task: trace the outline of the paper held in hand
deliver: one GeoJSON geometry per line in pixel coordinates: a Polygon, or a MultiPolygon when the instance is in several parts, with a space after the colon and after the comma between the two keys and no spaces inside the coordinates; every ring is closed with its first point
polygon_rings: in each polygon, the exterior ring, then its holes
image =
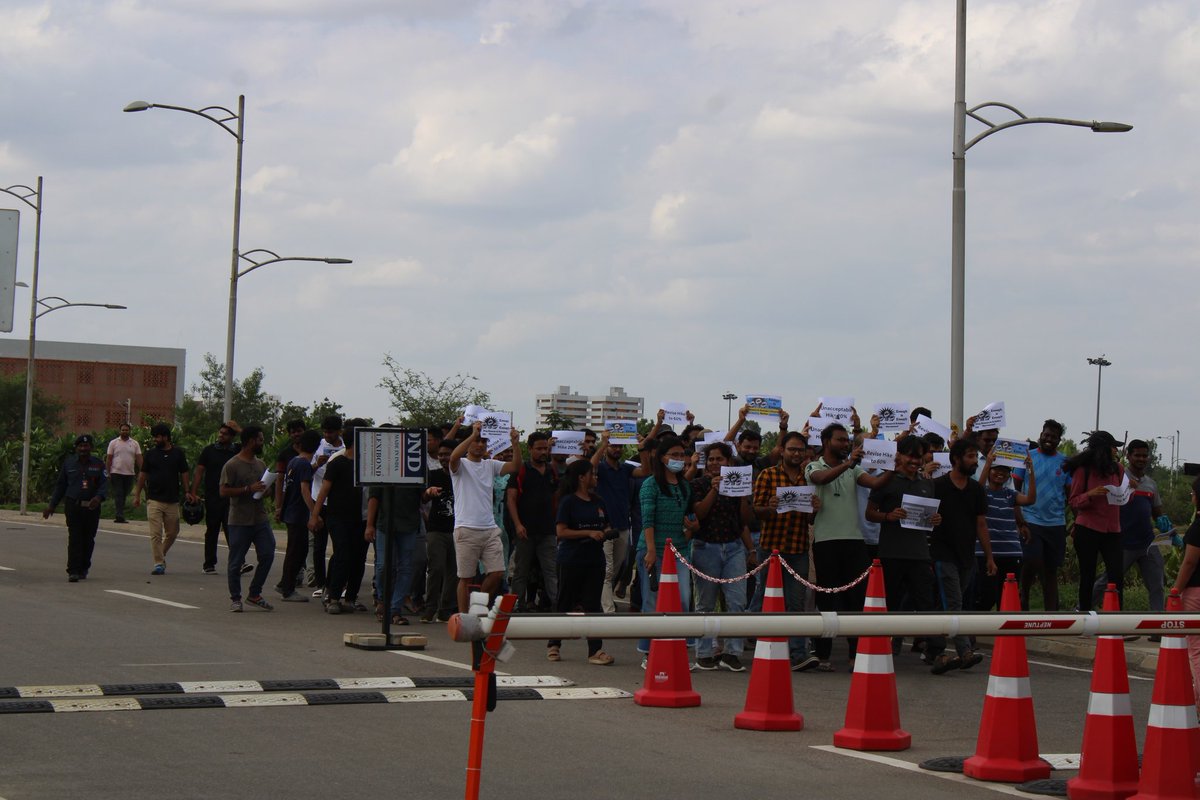
{"type": "Polygon", "coordinates": [[[511,413],[498,411],[484,411],[480,419],[481,425],[481,435],[488,440],[502,439],[509,443],[511,432],[511,413]]]}
{"type": "Polygon", "coordinates": [[[511,448],[511,439],[508,435],[503,438],[490,438],[485,440],[487,444],[487,453],[489,458],[493,458],[511,448]]]}
{"type": "Polygon", "coordinates": [[[908,403],[882,403],[874,405],[874,415],[878,417],[879,425],[879,431],[885,433],[897,433],[907,430],[910,425],[910,407],[908,403]]]}
{"type": "Polygon", "coordinates": [[[582,455],[582,448],[584,435],[582,431],[553,431],[551,435],[554,440],[551,451],[551,454],[582,455]]]}
{"type": "Polygon", "coordinates": [[[863,457],[860,465],[863,469],[894,470],[897,450],[897,442],[893,441],[874,439],[865,439],[863,443],[863,457]]]}
{"type": "Polygon", "coordinates": [[[265,484],[263,491],[253,493],[253,499],[258,500],[264,496],[265,491],[269,489],[274,483],[277,477],[277,473],[273,472],[269,470],[265,470],[260,480],[265,484]]]}
{"type": "Polygon", "coordinates": [[[1108,491],[1107,500],[1110,505],[1123,506],[1127,504],[1132,494],[1132,489],[1129,482],[1128,474],[1124,474],[1121,483],[1117,486],[1111,485],[1105,486],[1108,491]]]}
{"type": "Polygon", "coordinates": [[[935,498],[928,498],[907,494],[903,494],[901,507],[906,511],[906,517],[900,521],[901,528],[915,529],[927,531],[933,531],[932,517],[937,513],[940,501],[935,498]]]}
{"type": "Polygon", "coordinates": [[[477,405],[466,405],[463,411],[463,424],[468,426],[472,425],[476,422],[481,422],[488,411],[484,407],[477,405]]]}
{"type": "Polygon", "coordinates": [[[734,466],[722,466],[719,490],[720,495],[732,497],[746,497],[751,495],[753,491],[753,466],[742,467],[734,466]]]}
{"type": "Polygon", "coordinates": [[[932,460],[937,466],[930,477],[934,479],[941,477],[947,474],[951,471],[950,457],[948,452],[936,452],[932,454],[932,460]]]}
{"type": "Polygon", "coordinates": [[[854,397],[824,396],[819,398],[821,416],[840,422],[848,426],[853,413],[854,397]]]}
{"type": "Polygon", "coordinates": [[[951,435],[950,428],[922,414],[917,417],[914,432],[917,436],[922,436],[928,433],[933,433],[942,438],[944,442],[949,443],[951,435]]]}
{"type": "Polygon", "coordinates": [[[781,514],[794,511],[804,513],[813,513],[813,499],[815,487],[807,486],[785,486],[777,487],[776,493],[777,501],[776,513],[781,514]]]}
{"type": "Polygon", "coordinates": [[[747,421],[755,421],[762,426],[777,427],[780,422],[782,405],[780,396],[764,394],[745,395],[745,403],[748,408],[747,421]]]}
{"type": "Polygon", "coordinates": [[[637,445],[637,422],[630,420],[606,420],[604,426],[609,435],[608,441],[610,445],[637,445]]]}
{"type": "Polygon", "coordinates": [[[972,431],[998,430],[1004,427],[1006,423],[1005,412],[1005,405],[1003,401],[998,401],[989,404],[975,416],[972,431]]]}
{"type": "Polygon", "coordinates": [[[1024,467],[1029,448],[1028,443],[1022,440],[1010,439],[1001,437],[996,440],[992,450],[993,458],[992,465],[1016,468],[1024,467]]]}
{"type": "Polygon", "coordinates": [[[818,447],[822,446],[821,435],[822,431],[830,424],[839,421],[833,418],[822,416],[808,418],[808,436],[807,445],[818,447]]]}
{"type": "Polygon", "coordinates": [[[659,404],[664,413],[663,423],[672,427],[686,425],[687,421],[686,415],[687,409],[687,404],[682,402],[666,401],[659,404]]]}

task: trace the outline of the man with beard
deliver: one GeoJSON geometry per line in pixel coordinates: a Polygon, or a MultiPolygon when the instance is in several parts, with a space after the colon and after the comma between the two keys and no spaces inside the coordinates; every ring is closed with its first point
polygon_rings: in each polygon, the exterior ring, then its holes
{"type": "Polygon", "coordinates": [[[156,446],[146,452],[135,489],[133,507],[141,506],[141,495],[144,489],[147,495],[147,514],[154,565],[151,575],[164,575],[166,570],[166,555],[179,535],[180,501],[181,486],[187,502],[195,502],[195,496],[188,491],[191,484],[190,471],[184,451],[173,445],[171,427],[166,423],[160,422],[151,427],[151,434],[156,446]]]}
{"type": "MultiPolygon", "coordinates": [[[[219,427],[216,441],[204,447],[197,459],[191,486],[193,495],[203,497],[205,509],[204,559],[202,569],[205,574],[217,574],[216,566],[219,535],[224,528],[227,546],[229,542],[227,515],[230,502],[220,495],[220,477],[224,466],[238,451],[238,447],[234,442],[237,432],[234,422],[226,422],[219,427]],[[203,496],[199,493],[203,486],[203,496]]],[[[253,565],[247,565],[246,572],[251,570],[253,565]]]]}
{"type": "MultiPolygon", "coordinates": [[[[975,566],[975,541],[981,545],[986,573],[990,577],[996,573],[986,521],[987,501],[983,487],[972,477],[978,469],[979,450],[974,437],[965,437],[954,442],[950,450],[951,472],[934,480],[934,495],[939,501],[940,523],[935,526],[930,538],[930,549],[941,606],[948,611],[962,611],[963,596],[971,581],[975,566]]],[[[970,636],[954,636],[955,657],[942,652],[945,647],[930,646],[925,654],[932,662],[932,672],[940,675],[953,668],[967,669],[979,663],[983,658],[971,649],[970,636]]]]}
{"type": "Polygon", "coordinates": [[[1028,611],[1030,593],[1034,580],[1039,580],[1042,588],[1045,611],[1059,611],[1057,573],[1065,560],[1067,535],[1065,526],[1066,494],[1072,478],[1064,468],[1066,457],[1057,449],[1064,432],[1064,426],[1055,420],[1049,419],[1044,422],[1038,441],[1038,447],[1030,453],[1037,489],[1037,501],[1023,509],[1023,517],[1029,529],[1029,536],[1023,545],[1023,551],[1020,592],[1022,608],[1028,611]]]}
{"type": "Polygon", "coordinates": [[[518,610],[529,610],[526,597],[535,560],[540,568],[543,586],[552,608],[557,601],[557,549],[555,496],[559,480],[550,466],[551,436],[545,432],[535,431],[527,437],[529,460],[517,468],[515,477],[508,479],[506,503],[515,536],[514,546],[515,566],[512,581],[512,593],[518,597],[518,610]]]}
{"type": "Polygon", "coordinates": [[[264,505],[265,483],[261,480],[267,466],[259,457],[263,448],[264,437],[262,428],[251,425],[240,431],[241,450],[224,464],[220,476],[220,496],[229,499],[228,530],[230,552],[227,573],[231,603],[230,612],[243,611],[241,569],[251,544],[255,549],[258,563],[251,580],[246,603],[268,611],[274,608],[261,594],[273,561],[276,540],[264,505]]]}
{"type": "Polygon", "coordinates": [[[606,430],[601,436],[600,446],[596,450],[591,459],[596,471],[597,479],[596,492],[604,502],[609,525],[616,538],[607,538],[603,543],[606,566],[601,598],[601,607],[605,613],[616,613],[613,591],[615,573],[625,562],[630,547],[632,530],[631,515],[634,478],[651,474],[647,466],[635,467],[623,459],[624,446],[609,444],[609,435],[606,430]]]}

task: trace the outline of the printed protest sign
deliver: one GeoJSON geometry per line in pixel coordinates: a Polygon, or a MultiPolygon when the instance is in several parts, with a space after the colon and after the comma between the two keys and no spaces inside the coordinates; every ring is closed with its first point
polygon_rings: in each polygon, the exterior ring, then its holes
{"type": "Polygon", "coordinates": [[[822,446],[821,434],[825,427],[838,420],[823,416],[811,417],[808,420],[808,439],[807,444],[811,446],[822,446]]]}
{"type": "Polygon", "coordinates": [[[491,440],[502,439],[509,443],[511,434],[511,412],[485,411],[480,418],[481,424],[481,435],[490,442],[491,440]]]}
{"type": "Polygon", "coordinates": [[[948,452],[934,452],[931,460],[938,466],[932,474],[930,478],[937,478],[947,474],[951,471],[950,457],[948,452]]]}
{"type": "Polygon", "coordinates": [[[863,456],[860,466],[864,469],[894,470],[897,448],[897,442],[893,441],[874,439],[866,439],[863,443],[863,456]]]}
{"type": "Polygon", "coordinates": [[[903,431],[908,429],[910,425],[910,408],[908,403],[883,403],[874,405],[874,414],[879,418],[879,432],[894,433],[903,431]]]}
{"type": "Polygon", "coordinates": [[[777,427],[780,421],[782,405],[780,396],[761,394],[745,395],[745,403],[748,407],[747,421],[754,421],[765,427],[777,427]]]}
{"type": "Polygon", "coordinates": [[[998,430],[1004,427],[1006,423],[1005,414],[1005,405],[1003,400],[989,404],[975,416],[972,430],[977,432],[987,430],[998,430]]]}
{"type": "Polygon", "coordinates": [[[584,435],[582,431],[553,431],[551,435],[554,440],[551,450],[552,454],[579,455],[583,453],[582,448],[584,435]]]}
{"type": "Polygon", "coordinates": [[[481,406],[477,405],[467,405],[463,411],[463,424],[468,426],[472,425],[476,422],[482,422],[484,416],[488,414],[488,410],[481,406]]]}
{"type": "Polygon", "coordinates": [[[816,487],[810,486],[781,486],[776,489],[777,502],[776,513],[781,514],[794,511],[804,513],[813,513],[813,498],[816,487]]]}
{"type": "Polygon", "coordinates": [[[721,466],[721,481],[719,489],[719,494],[732,497],[743,497],[750,496],[753,491],[753,467],[721,466]]]}
{"type": "Polygon", "coordinates": [[[686,403],[670,401],[665,401],[660,404],[660,408],[665,412],[663,423],[672,427],[686,425],[687,421],[686,415],[687,409],[686,403]]]}
{"type": "Polygon", "coordinates": [[[606,420],[604,426],[609,435],[609,445],[637,445],[637,422],[630,420],[606,420]]]}
{"type": "Polygon", "coordinates": [[[993,466],[1006,466],[1015,468],[1024,467],[1029,447],[1026,441],[1001,437],[997,439],[992,449],[993,459],[993,466]]]}
{"type": "Polygon", "coordinates": [[[487,453],[489,458],[493,458],[511,448],[511,438],[506,437],[502,439],[487,439],[487,453]]]}
{"type": "Polygon", "coordinates": [[[853,413],[854,397],[825,396],[820,398],[820,415],[842,423],[848,425],[853,413]]]}
{"type": "Polygon", "coordinates": [[[900,521],[902,528],[932,531],[934,526],[931,518],[937,513],[940,501],[936,499],[903,494],[901,507],[906,511],[906,517],[900,521]]]}

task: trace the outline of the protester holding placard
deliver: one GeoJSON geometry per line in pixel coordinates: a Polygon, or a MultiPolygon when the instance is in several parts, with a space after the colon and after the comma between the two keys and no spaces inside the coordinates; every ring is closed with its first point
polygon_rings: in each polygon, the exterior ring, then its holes
{"type": "MultiPolygon", "coordinates": [[[[781,436],[782,462],[763,470],[755,480],[754,499],[754,510],[761,524],[757,556],[760,562],[775,551],[798,575],[807,576],[809,564],[809,528],[812,515],[795,511],[777,514],[778,497],[777,490],[782,486],[806,486],[803,471],[807,450],[804,433],[794,431],[781,436]]],[[[789,656],[793,671],[806,671],[817,666],[820,660],[808,651],[808,637],[789,637],[789,656]]],[[[786,570],[783,578],[785,610],[795,612],[804,611],[804,589],[786,570]]],[[[760,581],[756,589],[756,602],[760,608],[766,585],[760,581]]],[[[819,509],[819,500],[814,497],[814,508],[819,509]]]]}
{"type": "Polygon", "coordinates": [[[517,596],[517,611],[530,611],[534,605],[528,596],[530,579],[535,563],[539,566],[547,598],[553,608],[557,597],[556,558],[557,554],[556,523],[556,497],[559,479],[550,465],[551,437],[543,431],[536,431],[528,435],[526,442],[529,452],[529,460],[520,465],[509,480],[506,493],[507,510],[513,526],[514,568],[510,591],[517,596]]]}
{"type": "MultiPolygon", "coordinates": [[[[637,564],[643,613],[654,613],[656,604],[658,577],[661,573],[662,560],[667,556],[666,540],[670,539],[677,548],[684,549],[687,537],[699,527],[692,509],[692,495],[689,484],[681,478],[687,463],[683,440],[672,434],[659,436],[651,462],[652,476],[643,483],[640,492],[642,526],[637,545],[637,564]]],[[[689,611],[691,604],[691,585],[684,567],[676,560],[682,611],[689,611]]],[[[649,654],[649,639],[639,639],[637,649],[644,654],[649,654]]]]}
{"type": "MultiPolygon", "coordinates": [[[[1084,450],[1066,461],[1064,467],[1071,476],[1071,487],[1068,502],[1075,514],[1073,541],[1079,564],[1079,612],[1092,610],[1092,587],[1096,576],[1097,556],[1103,557],[1106,571],[1111,575],[1121,575],[1123,560],[1120,532],[1120,506],[1109,504],[1108,495],[1126,476],[1117,458],[1118,442],[1108,431],[1094,431],[1084,441],[1084,450]]],[[[1123,584],[1117,581],[1117,589],[1123,608],[1123,584]]]]}
{"type": "Polygon", "coordinates": [[[1036,501],[1021,511],[1029,527],[1030,535],[1023,545],[1021,581],[1020,589],[1022,608],[1029,611],[1031,589],[1035,580],[1040,582],[1045,611],[1059,611],[1059,598],[1057,572],[1065,560],[1067,535],[1065,526],[1066,494],[1070,484],[1070,474],[1064,468],[1066,457],[1057,449],[1065,430],[1062,424],[1053,419],[1046,419],[1038,439],[1038,445],[1029,455],[1038,490],[1036,501]]]}
{"type": "MultiPolygon", "coordinates": [[[[886,484],[892,475],[889,470],[877,477],[870,475],[859,466],[863,453],[861,446],[852,448],[849,432],[841,423],[831,423],[822,430],[823,451],[821,457],[805,466],[806,481],[815,486],[821,510],[814,516],[812,550],[818,584],[827,587],[841,586],[855,580],[870,564],[866,545],[858,526],[859,511],[858,486],[873,490],[886,484]]],[[[844,592],[816,594],[818,610],[842,612],[862,610],[866,585],[861,583],[844,592]]],[[[815,642],[820,671],[832,671],[830,660],[833,644],[832,638],[821,638],[815,642]]],[[[857,638],[851,636],[847,641],[850,662],[856,657],[857,638]]]]}
{"type": "MultiPolygon", "coordinates": [[[[696,498],[694,509],[700,526],[692,538],[691,562],[701,572],[711,577],[725,579],[741,577],[756,562],[747,524],[753,516],[751,497],[731,497],[720,494],[721,468],[731,464],[733,457],[732,449],[725,441],[711,443],[706,447],[706,471],[691,482],[692,497],[696,498]]],[[[745,581],[719,584],[699,579],[696,586],[696,610],[702,614],[716,611],[718,590],[724,600],[724,610],[729,613],[740,613],[746,610],[747,603],[745,581]]],[[[740,660],[743,650],[743,638],[722,639],[722,654],[714,658],[715,638],[706,637],[699,640],[697,651],[697,668],[704,670],[726,669],[737,673],[746,670],[740,660]]]]}
{"type": "Polygon", "coordinates": [[[994,464],[996,454],[994,449],[988,456],[983,467],[987,505],[987,527],[997,571],[995,575],[987,575],[981,542],[976,545],[976,611],[990,611],[998,604],[1004,576],[1010,573],[1020,574],[1022,566],[1022,541],[1030,539],[1030,530],[1021,517],[1021,508],[1036,502],[1037,484],[1030,457],[1026,456],[1026,491],[1020,494],[1010,486],[1011,467],[994,464]]]}

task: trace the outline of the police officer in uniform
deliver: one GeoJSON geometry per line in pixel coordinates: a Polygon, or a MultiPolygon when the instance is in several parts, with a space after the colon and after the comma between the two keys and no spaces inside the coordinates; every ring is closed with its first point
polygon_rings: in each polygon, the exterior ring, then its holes
{"type": "Polygon", "coordinates": [[[86,578],[90,568],[93,549],[100,516],[100,507],[107,494],[107,476],[103,461],[91,455],[93,444],[92,436],[85,434],[77,437],[75,444],[77,457],[67,459],[61,467],[56,486],[48,506],[43,512],[43,518],[48,519],[65,496],[65,512],[68,531],[68,553],[67,564],[68,580],[73,583],[86,578]]]}

